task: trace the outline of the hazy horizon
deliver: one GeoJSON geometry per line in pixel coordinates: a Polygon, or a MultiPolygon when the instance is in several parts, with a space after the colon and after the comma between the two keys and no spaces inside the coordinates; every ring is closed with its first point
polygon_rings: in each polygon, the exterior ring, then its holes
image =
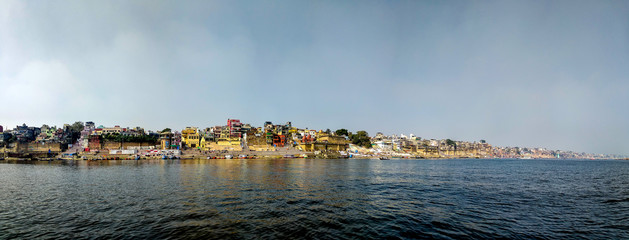
{"type": "Polygon", "coordinates": [[[178,130],[187,126],[206,127],[225,124],[229,117],[260,127],[266,120],[279,124],[289,121],[301,128],[367,130],[372,137],[375,133],[416,135],[425,138],[477,141],[481,139],[498,146],[541,147],[582,152],[629,155],[629,9],[628,1],[245,1],[20,1],[0,0],[0,100],[3,104],[0,123],[7,130],[23,123],[34,126],[94,121],[97,125],[131,127],[141,126],[148,130],[160,130],[167,127],[178,130]]]}

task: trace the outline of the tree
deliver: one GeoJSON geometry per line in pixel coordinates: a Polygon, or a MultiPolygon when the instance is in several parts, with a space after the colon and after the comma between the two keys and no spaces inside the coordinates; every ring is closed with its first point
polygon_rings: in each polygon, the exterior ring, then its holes
{"type": "Polygon", "coordinates": [[[170,128],[166,128],[161,131],[163,133],[170,133],[171,131],[171,129],[170,128]]]}
{"type": "Polygon", "coordinates": [[[80,133],[84,128],[84,124],[82,122],[78,121],[76,122],[70,126],[71,131],[74,132],[80,133]]]}
{"type": "Polygon", "coordinates": [[[68,143],[73,143],[77,141],[77,139],[79,139],[81,131],[84,129],[84,125],[83,122],[78,121],[69,126],[69,133],[66,133],[69,138],[70,142],[68,143]]]}
{"type": "Polygon", "coordinates": [[[484,143],[483,144],[487,142],[483,139],[482,140],[481,138],[480,143],[484,143]]]}
{"type": "Polygon", "coordinates": [[[352,135],[351,137],[352,143],[366,148],[371,148],[371,140],[367,132],[365,131],[358,131],[357,133],[352,135]]]}
{"type": "Polygon", "coordinates": [[[338,136],[349,136],[349,133],[347,129],[339,129],[335,131],[335,134],[338,136]]]}
{"type": "Polygon", "coordinates": [[[450,146],[453,146],[454,148],[455,153],[456,153],[457,147],[457,146],[456,142],[450,139],[446,139],[446,144],[450,146]]]}

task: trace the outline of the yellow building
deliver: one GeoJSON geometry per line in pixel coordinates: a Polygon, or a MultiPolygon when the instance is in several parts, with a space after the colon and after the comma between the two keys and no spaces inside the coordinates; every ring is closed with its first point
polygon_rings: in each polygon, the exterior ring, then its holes
{"type": "Polygon", "coordinates": [[[207,145],[207,143],[205,137],[201,137],[199,143],[199,148],[205,150],[207,145]]]}
{"type": "Polygon", "coordinates": [[[186,127],[186,129],[182,130],[182,144],[186,147],[192,148],[196,148],[200,146],[200,135],[196,127],[186,127]]]}
{"type": "Polygon", "coordinates": [[[319,136],[315,142],[303,143],[300,144],[301,149],[305,151],[345,151],[348,147],[350,142],[341,136],[335,136],[327,134],[320,131],[319,136]]]}
{"type": "Polygon", "coordinates": [[[160,134],[160,141],[161,149],[163,150],[172,148],[171,147],[174,135],[173,133],[167,132],[163,132],[161,133],[160,134]]]}

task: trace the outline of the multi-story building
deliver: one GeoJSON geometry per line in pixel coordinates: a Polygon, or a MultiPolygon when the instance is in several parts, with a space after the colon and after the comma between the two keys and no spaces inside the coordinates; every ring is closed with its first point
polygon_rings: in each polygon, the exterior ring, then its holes
{"type": "Polygon", "coordinates": [[[234,138],[238,138],[242,137],[241,127],[242,127],[240,120],[236,119],[228,119],[227,122],[227,127],[229,130],[229,137],[234,138]]]}
{"type": "Polygon", "coordinates": [[[196,127],[186,127],[183,131],[182,129],[181,137],[181,141],[183,146],[191,148],[195,148],[199,147],[200,141],[200,136],[196,127]]]}
{"type": "Polygon", "coordinates": [[[23,142],[29,142],[34,141],[37,136],[41,133],[41,129],[36,127],[30,127],[26,126],[26,124],[21,125],[23,126],[17,126],[16,129],[16,136],[18,141],[23,142]]]}
{"type": "Polygon", "coordinates": [[[330,134],[324,133],[318,134],[317,141],[307,141],[305,140],[300,143],[301,148],[306,151],[345,151],[349,146],[349,141],[345,137],[341,136],[335,136],[330,134]]]}
{"type": "Polygon", "coordinates": [[[178,147],[177,145],[173,145],[173,142],[174,134],[170,132],[163,132],[161,133],[160,134],[160,139],[161,149],[164,150],[178,147]]]}
{"type": "Polygon", "coordinates": [[[292,123],[290,122],[285,123],[287,124],[281,125],[273,125],[272,122],[268,121],[264,123],[264,133],[267,143],[267,144],[271,144],[278,145],[278,143],[285,142],[286,139],[289,139],[289,135],[293,130],[293,133],[298,133],[297,129],[293,129],[292,127],[292,123]]]}
{"type": "Polygon", "coordinates": [[[182,147],[181,146],[182,134],[180,132],[176,131],[173,134],[172,144],[170,145],[173,145],[177,147],[178,149],[182,147]]]}
{"type": "Polygon", "coordinates": [[[101,133],[102,135],[113,134],[119,134],[126,130],[126,128],[122,128],[118,125],[117,125],[112,128],[102,128],[101,133]]]}
{"type": "Polygon", "coordinates": [[[221,138],[222,130],[223,132],[223,127],[221,126],[215,126],[210,129],[210,133],[212,134],[215,141],[220,138],[221,138]]]}
{"type": "Polygon", "coordinates": [[[141,127],[138,127],[134,128],[123,128],[123,131],[119,134],[126,136],[138,136],[145,135],[144,129],[140,128],[141,127]]]}
{"type": "Polygon", "coordinates": [[[214,128],[206,128],[202,133],[202,138],[206,139],[204,140],[210,142],[214,142],[216,138],[215,139],[214,128]]]}

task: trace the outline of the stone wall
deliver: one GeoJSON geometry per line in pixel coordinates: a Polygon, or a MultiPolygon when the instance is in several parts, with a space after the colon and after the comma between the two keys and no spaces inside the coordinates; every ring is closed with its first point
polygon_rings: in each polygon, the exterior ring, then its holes
{"type": "Polygon", "coordinates": [[[43,143],[45,144],[39,143],[29,143],[29,147],[28,145],[29,151],[31,151],[46,152],[50,150],[52,152],[61,152],[63,149],[64,151],[63,145],[60,143],[43,143]]]}
{"type": "Polygon", "coordinates": [[[249,150],[254,151],[275,151],[276,149],[276,148],[270,145],[264,144],[262,145],[252,145],[248,146],[249,150]]]}
{"type": "Polygon", "coordinates": [[[65,150],[65,145],[60,143],[43,143],[32,142],[28,143],[16,143],[13,147],[9,147],[3,148],[1,152],[47,152],[49,151],[57,153],[62,151],[65,150]]]}
{"type": "Polygon", "coordinates": [[[152,146],[159,145],[159,143],[138,142],[116,142],[106,141],[102,143],[101,144],[101,149],[129,149],[129,147],[133,148],[142,147],[148,147],[152,146]]]}

